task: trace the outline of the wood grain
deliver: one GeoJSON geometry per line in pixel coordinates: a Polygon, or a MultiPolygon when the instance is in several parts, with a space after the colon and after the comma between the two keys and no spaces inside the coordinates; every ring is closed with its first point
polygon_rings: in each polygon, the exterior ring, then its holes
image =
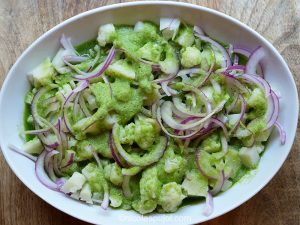
{"type": "MultiPolygon", "coordinates": [[[[0,0],[0,81],[1,85],[10,68],[20,54],[37,38],[46,31],[62,21],[81,12],[101,6],[126,1],[110,0],[60,0],[56,1],[48,0],[0,0]]],[[[240,20],[256,30],[268,39],[280,52],[288,63],[299,89],[300,82],[300,0],[294,0],[190,0],[185,1],[219,10],[240,20]]],[[[300,132],[298,124],[298,131],[292,151],[281,170],[269,184],[253,198],[235,210],[223,216],[205,223],[205,225],[271,225],[275,224],[282,225],[290,224],[291,225],[300,224],[300,132]]],[[[35,225],[71,224],[86,224],[57,210],[44,202],[36,196],[19,181],[9,168],[1,153],[0,160],[0,225],[25,225],[30,224],[35,225]]]]}

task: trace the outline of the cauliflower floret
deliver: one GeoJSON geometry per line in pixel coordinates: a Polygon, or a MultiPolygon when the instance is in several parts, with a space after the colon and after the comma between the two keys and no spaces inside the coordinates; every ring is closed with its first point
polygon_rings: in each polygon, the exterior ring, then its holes
{"type": "Polygon", "coordinates": [[[179,62],[177,58],[175,50],[172,46],[168,45],[166,47],[166,57],[164,61],[160,61],[159,63],[160,65],[161,71],[167,74],[172,74],[177,73],[177,72],[179,68],[179,62]]]}
{"type": "Polygon", "coordinates": [[[80,161],[93,158],[93,156],[92,152],[95,151],[107,158],[112,158],[111,152],[108,145],[109,136],[109,132],[104,132],[96,136],[90,136],[85,139],[86,140],[79,141],[76,145],[76,152],[77,160],[80,161]]]}
{"type": "Polygon", "coordinates": [[[207,177],[203,176],[197,169],[192,169],[192,170],[187,172],[184,180],[182,184],[182,188],[187,192],[187,195],[192,196],[201,196],[205,197],[207,195],[208,187],[208,181],[207,177]]]}
{"type": "Polygon", "coordinates": [[[217,152],[221,150],[221,144],[220,140],[219,135],[214,133],[214,134],[211,135],[203,140],[200,146],[200,149],[206,151],[210,153],[217,152]]]}
{"type": "Polygon", "coordinates": [[[201,54],[200,50],[195,47],[186,47],[181,53],[181,63],[183,66],[188,68],[191,67],[198,65],[201,63],[201,54]]]}
{"type": "Polygon", "coordinates": [[[157,39],[158,37],[158,31],[157,27],[153,24],[149,22],[139,22],[141,21],[137,22],[134,28],[134,31],[140,33],[144,36],[153,39],[157,39]]]}
{"type": "Polygon", "coordinates": [[[109,200],[110,198],[110,206],[115,207],[115,208],[121,206],[121,205],[123,201],[123,194],[121,189],[111,186],[110,189],[109,200]]]}
{"type": "Polygon", "coordinates": [[[157,139],[160,129],[155,120],[150,118],[143,117],[139,117],[135,124],[136,124],[135,129],[135,141],[139,146],[141,148],[144,150],[146,150],[151,146],[152,146],[155,140],[157,139]]]}
{"type": "MultiPolygon", "coordinates": [[[[213,62],[214,64],[215,58],[214,53],[212,49],[213,48],[208,47],[204,47],[202,52],[201,53],[202,60],[201,61],[201,68],[206,71],[208,71],[210,68],[212,64],[213,62]]],[[[216,66],[217,66],[221,65],[219,63],[218,65],[216,61],[216,66]]]]}
{"type": "Polygon", "coordinates": [[[249,119],[253,119],[264,115],[267,109],[267,100],[263,91],[259,88],[255,88],[252,92],[250,97],[248,98],[247,102],[247,106],[251,108],[252,110],[247,115],[247,116],[249,119]]]}
{"type": "Polygon", "coordinates": [[[119,137],[120,143],[125,144],[127,144],[132,145],[134,141],[135,135],[135,124],[133,123],[131,123],[127,125],[123,128],[122,126],[120,129],[119,137]]]}
{"type": "Polygon", "coordinates": [[[143,171],[141,180],[140,181],[140,189],[141,199],[158,199],[159,195],[159,192],[161,187],[161,183],[158,178],[157,173],[157,167],[151,167],[143,171]]]}
{"type": "Polygon", "coordinates": [[[116,31],[114,25],[112,24],[107,24],[100,26],[98,34],[97,40],[100,46],[104,46],[108,43],[112,43],[116,35],[116,31]]]}
{"type": "Polygon", "coordinates": [[[162,158],[158,163],[157,165],[158,171],[158,176],[160,181],[164,183],[166,183],[174,181],[180,184],[182,180],[186,171],[187,162],[186,159],[181,156],[174,153],[173,146],[169,146],[164,154],[162,158]]]}
{"type": "Polygon", "coordinates": [[[140,213],[141,214],[146,214],[151,212],[154,211],[157,206],[157,200],[147,199],[149,200],[138,200],[140,199],[132,201],[132,205],[133,209],[140,213]]]}
{"type": "Polygon", "coordinates": [[[77,172],[74,172],[72,176],[67,180],[60,190],[65,193],[74,193],[79,190],[81,189],[84,184],[86,180],[85,176],[77,172]]]}
{"type": "Polygon", "coordinates": [[[95,192],[101,194],[101,196],[104,192],[108,192],[108,185],[104,176],[104,172],[94,163],[90,163],[82,169],[82,173],[86,178],[90,186],[93,193],[95,192]]]}
{"type": "Polygon", "coordinates": [[[104,170],[105,176],[105,178],[109,180],[114,184],[118,186],[122,184],[123,180],[122,171],[121,173],[121,168],[115,163],[111,164],[109,164],[105,166],[104,170]]]}
{"type": "Polygon", "coordinates": [[[195,39],[192,28],[188,27],[184,27],[181,31],[180,29],[179,35],[176,40],[176,42],[180,45],[184,47],[192,46],[193,42],[194,44],[195,39]]]}
{"type": "Polygon", "coordinates": [[[161,190],[159,198],[159,203],[162,207],[164,211],[169,212],[175,212],[180,205],[181,205],[182,201],[186,196],[182,193],[181,185],[180,185],[175,182],[171,182],[171,183],[164,184],[161,190]]]}
{"type": "Polygon", "coordinates": [[[38,87],[46,85],[50,83],[52,83],[52,79],[56,74],[56,72],[50,60],[50,58],[47,58],[33,70],[28,74],[28,78],[34,87],[38,87]]]}
{"type": "Polygon", "coordinates": [[[137,54],[142,58],[153,62],[158,62],[160,59],[161,54],[163,50],[162,46],[160,44],[153,42],[147,42],[143,47],[139,49],[137,54]]]}
{"type": "Polygon", "coordinates": [[[120,142],[123,144],[127,144],[132,145],[135,141],[139,147],[144,150],[146,150],[154,144],[154,142],[157,138],[160,130],[158,125],[157,125],[156,121],[150,118],[139,116],[135,123],[131,123],[120,129],[120,142]]]}
{"type": "Polygon", "coordinates": [[[152,212],[156,208],[161,188],[161,183],[158,178],[157,173],[157,168],[155,167],[151,167],[147,169],[142,173],[142,177],[139,183],[140,187],[140,195],[139,199],[134,200],[132,204],[132,207],[137,211],[142,214],[144,214],[152,212]]]}

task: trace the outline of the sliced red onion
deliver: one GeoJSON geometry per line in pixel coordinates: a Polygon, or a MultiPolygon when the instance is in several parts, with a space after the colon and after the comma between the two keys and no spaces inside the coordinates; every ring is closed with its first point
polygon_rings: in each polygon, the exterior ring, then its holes
{"type": "Polygon", "coordinates": [[[251,83],[253,83],[258,86],[264,90],[265,90],[265,91],[267,97],[269,96],[271,92],[271,88],[269,83],[265,80],[262,78],[261,77],[247,74],[244,74],[239,77],[251,83]]]}
{"type": "Polygon", "coordinates": [[[237,87],[242,93],[249,93],[249,91],[237,78],[232,75],[228,74],[230,73],[224,73],[224,72],[221,74],[225,75],[226,80],[232,84],[232,85],[237,87]]]}
{"type": "Polygon", "coordinates": [[[60,190],[63,185],[65,184],[66,180],[66,179],[62,177],[63,178],[58,178],[56,181],[57,186],[59,190],[60,190]]]}
{"type": "Polygon", "coordinates": [[[44,162],[45,160],[44,166],[47,167],[50,161],[53,156],[59,154],[59,152],[55,150],[53,150],[51,151],[46,153],[45,159],[44,162]]]}
{"type": "Polygon", "coordinates": [[[239,59],[238,55],[235,54],[234,56],[234,60],[233,64],[234,66],[238,65],[239,61],[239,59]]]}
{"type": "Polygon", "coordinates": [[[196,33],[195,32],[195,36],[206,42],[208,42],[218,49],[222,54],[224,58],[226,63],[221,66],[223,67],[227,67],[231,66],[231,60],[229,55],[225,48],[222,46],[220,44],[209,37],[196,33]]]}
{"type": "Polygon", "coordinates": [[[106,70],[109,66],[113,60],[115,56],[115,52],[116,52],[114,47],[112,47],[109,52],[104,62],[97,67],[94,71],[88,73],[84,73],[81,75],[76,75],[73,77],[79,80],[88,80],[101,76],[106,70]]]}
{"type": "Polygon", "coordinates": [[[71,91],[71,92],[67,97],[64,103],[63,104],[63,116],[62,114],[63,121],[65,126],[69,132],[73,133],[72,126],[67,115],[67,113],[68,107],[73,97],[74,96],[78,93],[82,91],[86,88],[88,87],[89,83],[88,81],[83,81],[79,83],[78,83],[77,87],[71,91]]]}
{"type": "Polygon", "coordinates": [[[227,115],[234,109],[238,101],[239,97],[239,95],[235,93],[235,96],[233,97],[235,97],[231,104],[227,107],[226,111],[227,115]]]}
{"type": "Polygon", "coordinates": [[[271,90],[271,95],[273,102],[273,112],[271,116],[272,117],[266,118],[268,119],[267,121],[267,125],[265,129],[266,130],[273,126],[277,120],[278,119],[279,111],[279,100],[275,93],[272,91],[271,90]]]}
{"type": "Polygon", "coordinates": [[[101,206],[105,211],[108,207],[109,203],[109,194],[110,193],[106,192],[104,194],[103,200],[101,204],[101,206]]]}
{"type": "Polygon", "coordinates": [[[204,117],[193,123],[182,125],[184,124],[180,124],[173,119],[172,118],[172,103],[168,101],[167,101],[162,104],[161,113],[162,118],[166,124],[170,127],[174,129],[182,130],[186,130],[200,125],[204,123],[208,120],[215,114],[220,111],[221,111],[227,101],[224,100],[211,112],[204,117]]]}
{"type": "Polygon", "coordinates": [[[56,182],[57,180],[57,178],[54,172],[54,168],[53,161],[52,157],[57,154],[59,154],[59,152],[55,150],[51,150],[53,151],[48,152],[46,156],[45,155],[45,160],[44,167],[48,175],[52,181],[56,182]]]}
{"type": "Polygon", "coordinates": [[[74,100],[73,108],[73,112],[75,116],[76,117],[81,109],[78,102],[79,102],[79,95],[80,97],[79,93],[77,93],[74,100]]]}
{"type": "Polygon", "coordinates": [[[79,105],[85,116],[88,117],[92,116],[92,115],[87,107],[84,99],[81,93],[79,93],[80,97],[79,95],[79,105]]]}
{"type": "MultiPolygon", "coordinates": [[[[245,56],[248,60],[251,54],[252,54],[250,50],[245,48],[239,47],[234,47],[233,52],[239,54],[240,54],[244,56],[245,56]]],[[[262,65],[260,63],[257,65],[259,70],[261,73],[262,77],[264,76],[263,73],[262,65]]]]}
{"type": "Polygon", "coordinates": [[[84,90],[84,89],[88,87],[89,83],[89,81],[85,80],[83,81],[78,83],[75,89],[73,89],[69,95],[67,97],[63,105],[64,105],[64,107],[70,102],[72,98],[75,94],[80,92],[84,90]]]}
{"type": "Polygon", "coordinates": [[[43,87],[38,91],[36,92],[33,98],[31,105],[31,112],[34,122],[37,123],[38,126],[43,127],[44,123],[41,122],[39,118],[41,118],[38,113],[37,107],[38,103],[39,100],[41,96],[42,96],[46,93],[47,93],[55,87],[43,87]]]}
{"type": "Polygon", "coordinates": [[[76,51],[72,44],[71,45],[70,39],[66,38],[66,37],[63,33],[60,39],[60,42],[63,48],[70,51],[71,52],[75,55],[76,55],[76,51]]]}
{"type": "Polygon", "coordinates": [[[221,191],[225,181],[225,174],[223,169],[220,174],[220,178],[217,181],[214,187],[211,191],[211,194],[214,195],[218,194],[221,191]]]}
{"type": "Polygon", "coordinates": [[[80,63],[85,61],[90,58],[83,56],[72,55],[68,55],[63,57],[64,61],[71,63],[80,63]]]}
{"type": "Polygon", "coordinates": [[[275,125],[278,130],[279,131],[281,144],[284,145],[286,141],[286,133],[284,129],[281,124],[277,121],[276,121],[274,125],[275,125]]]}
{"type": "Polygon", "coordinates": [[[66,106],[63,110],[63,114],[62,116],[64,125],[67,130],[67,132],[69,132],[73,134],[74,134],[74,132],[67,113],[68,108],[66,106]]]}
{"type": "Polygon", "coordinates": [[[233,45],[231,44],[229,44],[229,46],[227,50],[228,53],[230,57],[232,56],[233,52],[233,45]]]}
{"type": "Polygon", "coordinates": [[[205,35],[205,34],[201,27],[197,26],[194,26],[193,29],[194,32],[201,35],[205,35]]]}
{"type": "Polygon", "coordinates": [[[123,180],[122,187],[123,193],[126,198],[128,198],[132,197],[132,193],[130,187],[130,180],[131,176],[123,176],[123,180]]]}
{"type": "MultiPolygon", "coordinates": [[[[216,60],[215,60],[214,60],[211,65],[210,69],[209,70],[206,74],[204,78],[200,84],[196,86],[198,87],[196,88],[198,88],[204,85],[209,79],[213,71],[215,66],[216,60]]],[[[212,48],[211,49],[212,53],[214,56],[213,58],[215,59],[215,54],[212,48]]]]}
{"type": "MultiPolygon", "coordinates": [[[[52,151],[51,150],[56,148],[60,145],[59,144],[56,140],[54,143],[50,143],[50,144],[45,141],[45,138],[44,141],[42,141],[43,145],[44,145],[46,150],[48,151],[52,151]],[[47,150],[48,147],[50,150],[47,150]]],[[[40,139],[42,140],[44,139],[40,139]]]]}
{"type": "Polygon", "coordinates": [[[246,58],[250,58],[248,57],[252,54],[251,53],[248,49],[238,47],[234,47],[233,50],[234,53],[240,54],[246,57],[246,58]]]}
{"type": "Polygon", "coordinates": [[[11,144],[8,145],[9,148],[17,153],[22,155],[35,162],[37,159],[38,158],[34,156],[26,152],[25,152],[19,148],[11,144]]]}
{"type": "Polygon", "coordinates": [[[181,101],[179,97],[176,96],[172,98],[172,101],[174,105],[175,109],[173,107],[173,113],[181,117],[192,117],[190,116],[197,117],[203,117],[208,113],[196,113],[191,111],[185,107],[185,106],[181,101]],[[178,110],[179,112],[176,111],[178,110]]]}
{"type": "MultiPolygon", "coordinates": [[[[189,123],[189,122],[200,118],[198,117],[191,117],[193,116],[186,118],[179,123],[181,124],[185,124],[189,123]]],[[[177,135],[183,132],[181,131],[183,130],[175,130],[175,134],[177,134],[177,135]]]]}
{"type": "Polygon", "coordinates": [[[45,111],[45,115],[48,116],[48,114],[52,112],[56,112],[59,111],[60,105],[60,103],[58,102],[53,102],[55,103],[48,104],[48,106],[46,110],[45,111]]]}
{"type": "Polygon", "coordinates": [[[164,92],[167,96],[171,96],[172,95],[169,91],[168,84],[168,82],[163,82],[162,84],[161,82],[161,87],[164,92]]]}
{"type": "MultiPolygon", "coordinates": [[[[53,158],[53,167],[54,171],[57,176],[62,176],[62,174],[60,170],[58,161],[62,159],[55,158],[53,158]]],[[[61,158],[64,156],[62,154],[59,155],[60,157],[61,158]]],[[[64,151],[60,152],[63,153],[63,152],[64,151]]]]}
{"type": "Polygon", "coordinates": [[[204,215],[208,217],[209,216],[213,213],[214,207],[212,194],[208,191],[206,198],[206,204],[205,209],[203,213],[204,215]]]}
{"type": "Polygon", "coordinates": [[[188,138],[183,139],[186,140],[192,140],[196,138],[198,139],[194,141],[198,143],[202,140],[209,135],[214,132],[217,128],[211,126],[211,124],[209,124],[205,129],[205,127],[203,128],[194,135],[188,138]]]}
{"type": "Polygon", "coordinates": [[[44,168],[45,158],[47,153],[48,152],[44,151],[39,155],[35,164],[35,172],[38,179],[43,185],[52,190],[58,191],[58,189],[57,184],[56,184],[52,181],[49,178],[45,172],[44,168]]]}
{"type": "Polygon", "coordinates": [[[113,158],[118,165],[122,168],[122,167],[126,167],[122,162],[116,151],[114,145],[115,147],[112,135],[112,131],[109,136],[109,147],[113,158]]]}
{"type": "Polygon", "coordinates": [[[201,129],[201,127],[198,127],[200,128],[186,135],[181,135],[171,134],[164,126],[162,122],[161,113],[160,105],[159,107],[158,105],[157,112],[157,121],[159,124],[162,130],[169,136],[174,137],[172,138],[185,139],[191,139],[198,136],[198,133],[201,129]]]}
{"type": "Polygon", "coordinates": [[[214,79],[210,79],[211,85],[212,83],[213,88],[216,93],[221,94],[222,90],[220,84],[216,81],[214,79]]]}
{"type": "Polygon", "coordinates": [[[54,97],[51,97],[47,99],[44,101],[42,102],[46,105],[48,105],[56,102],[57,100],[56,96],[52,96],[54,97]]]}
{"type": "Polygon", "coordinates": [[[223,131],[226,138],[227,138],[229,137],[227,128],[226,127],[224,123],[220,120],[216,118],[211,118],[210,120],[211,122],[216,124],[217,125],[222,128],[223,131]]]}
{"type": "Polygon", "coordinates": [[[28,134],[32,134],[33,135],[45,133],[50,131],[50,128],[42,128],[44,129],[31,130],[27,130],[21,133],[28,134]]]}
{"type": "Polygon", "coordinates": [[[61,164],[60,168],[62,169],[67,167],[73,164],[73,163],[75,159],[75,153],[72,152],[71,154],[68,154],[68,159],[67,159],[65,164],[61,164]]]}
{"type": "Polygon", "coordinates": [[[93,204],[94,202],[101,205],[101,203],[104,201],[92,198],[93,204]]]}
{"type": "Polygon", "coordinates": [[[245,71],[245,66],[243,65],[232,65],[234,66],[229,66],[228,69],[227,67],[225,72],[232,71],[232,70],[236,70],[245,71]]]}
{"type": "Polygon", "coordinates": [[[144,64],[151,65],[152,69],[152,70],[157,71],[155,70],[160,70],[160,65],[156,63],[149,61],[141,58],[137,60],[141,61],[140,62],[144,64]]]}
{"type": "Polygon", "coordinates": [[[58,143],[58,145],[61,145],[61,138],[60,133],[59,133],[57,128],[51,123],[45,119],[39,116],[38,116],[40,121],[48,127],[53,131],[57,139],[58,143]]]}
{"type": "Polygon", "coordinates": [[[245,72],[249,74],[256,74],[256,71],[257,67],[262,59],[264,58],[266,54],[264,50],[260,45],[258,48],[253,51],[249,57],[249,59],[246,65],[246,69],[245,72]]]}
{"type": "Polygon", "coordinates": [[[212,106],[210,101],[208,97],[205,95],[203,91],[196,89],[191,90],[196,94],[196,96],[200,98],[204,104],[206,109],[206,113],[208,114],[212,112],[212,106]]]}
{"type": "Polygon", "coordinates": [[[246,102],[244,98],[240,93],[238,98],[241,100],[241,111],[240,116],[236,123],[234,125],[231,131],[230,132],[231,134],[235,132],[238,128],[240,126],[240,122],[243,120],[246,110],[246,102]]]}
{"type": "Polygon", "coordinates": [[[162,78],[155,80],[153,81],[157,83],[161,83],[165,82],[170,81],[177,77],[181,77],[185,75],[196,74],[197,74],[201,72],[201,69],[199,68],[192,68],[188,69],[184,69],[179,71],[178,73],[169,75],[168,77],[162,78]]]}
{"type": "Polygon", "coordinates": [[[95,151],[92,151],[92,153],[96,161],[99,168],[102,169],[103,169],[103,167],[99,157],[95,151]]]}

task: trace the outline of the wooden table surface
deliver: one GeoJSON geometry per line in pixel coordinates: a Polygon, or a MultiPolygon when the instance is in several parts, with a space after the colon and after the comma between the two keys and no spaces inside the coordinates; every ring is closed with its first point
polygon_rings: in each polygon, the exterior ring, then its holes
{"type": "MultiPolygon", "coordinates": [[[[0,0],[0,83],[1,85],[7,73],[17,58],[35,39],[60,22],[81,12],[101,6],[125,1],[112,0],[108,1],[102,0],[39,0],[0,0]]],[[[186,0],[190,2],[218,10],[236,18],[247,24],[265,37],[276,47],[286,60],[293,74],[299,90],[300,84],[300,0],[295,0],[186,0]]],[[[273,225],[300,224],[300,132],[298,124],[298,131],[292,151],[281,170],[269,184],[253,198],[238,208],[220,217],[205,223],[212,225],[273,225]]],[[[1,153],[0,156],[0,225],[30,225],[82,224],[86,224],[57,210],[43,201],[22,184],[12,172],[6,163],[1,153]]]]}

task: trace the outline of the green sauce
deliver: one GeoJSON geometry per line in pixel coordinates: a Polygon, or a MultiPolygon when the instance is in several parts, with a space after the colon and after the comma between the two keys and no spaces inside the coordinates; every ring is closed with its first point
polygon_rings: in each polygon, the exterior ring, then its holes
{"type": "Polygon", "coordinates": [[[246,65],[246,64],[248,60],[249,59],[245,56],[240,54],[237,54],[239,58],[239,65],[246,65]]]}
{"type": "Polygon", "coordinates": [[[92,39],[88,41],[87,41],[76,46],[75,47],[76,51],[81,55],[85,54],[89,54],[89,49],[93,49],[97,44],[97,40],[96,39],[92,39]]]}
{"type": "MultiPolygon", "coordinates": [[[[24,130],[32,130],[34,129],[33,124],[29,123],[28,122],[27,120],[28,118],[31,114],[30,105],[26,103],[25,102],[24,113],[23,118],[24,130]]],[[[34,135],[27,135],[26,133],[25,137],[25,141],[27,142],[33,139],[34,137],[34,135]]]]}
{"type": "Polygon", "coordinates": [[[205,201],[205,197],[188,197],[184,199],[183,198],[182,205],[181,204],[180,208],[183,207],[191,205],[195,205],[200,203],[201,202],[205,201]]]}

